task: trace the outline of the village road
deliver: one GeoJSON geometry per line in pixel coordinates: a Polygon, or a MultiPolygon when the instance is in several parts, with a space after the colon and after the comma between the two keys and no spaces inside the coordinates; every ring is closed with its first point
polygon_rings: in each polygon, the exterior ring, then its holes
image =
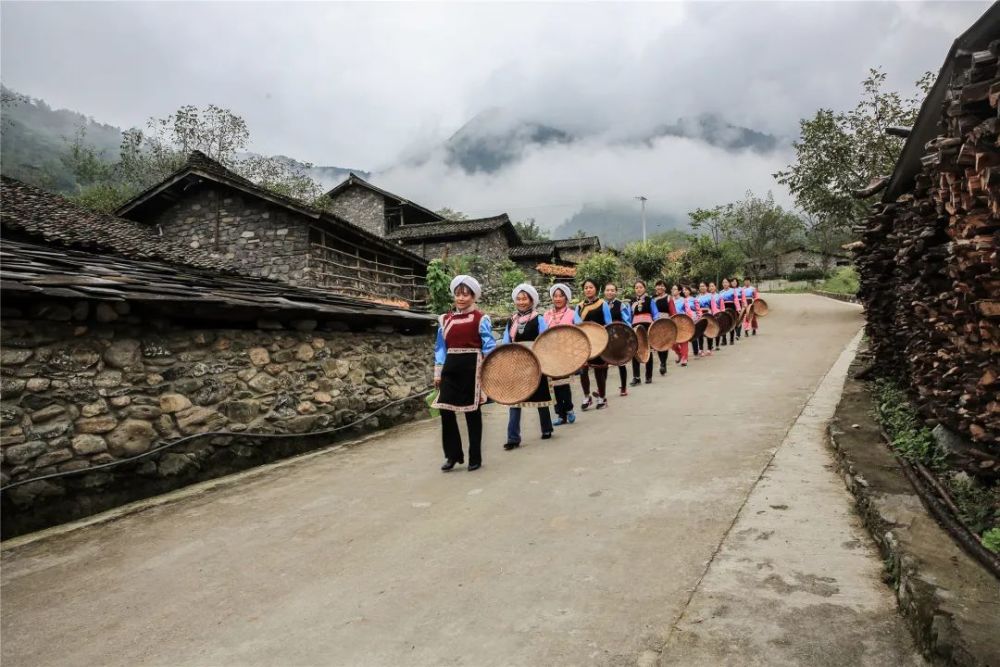
{"type": "MultiPolygon", "coordinates": [[[[764,474],[815,390],[862,325],[859,307],[809,295],[774,295],[760,335],[684,368],[677,367],[600,413],[588,412],[544,443],[535,439],[536,415],[525,413],[526,446],[504,453],[505,409],[490,405],[485,431],[485,466],[477,472],[440,473],[439,425],[431,421],[408,425],[354,447],[321,453],[110,522],[5,549],[2,566],[2,660],[5,667],[47,665],[463,665],[720,664],[719,653],[699,653],[698,624],[715,613],[706,595],[724,595],[730,609],[750,600],[775,647],[812,641],[809,664],[898,664],[912,659],[913,649],[893,611],[891,591],[880,581],[877,555],[850,514],[848,496],[826,483],[837,478],[820,446],[784,473],[789,481],[823,478],[823,496],[811,506],[818,524],[828,509],[854,538],[820,576],[768,578],[765,605],[753,578],[727,580],[726,573],[756,566],[727,545],[767,533],[765,519],[788,508],[765,500],[758,488],[781,478],[764,474]],[[843,596],[878,615],[830,613],[843,596]]],[[[708,651],[729,651],[728,664],[767,663],[747,636],[714,637],[708,651]]],[[[780,560],[789,555],[773,542],[760,559],[780,560]]],[[[725,632],[755,634],[753,622],[724,626],[725,632]]],[[[810,486],[800,483],[791,501],[808,498],[810,486]]],[[[795,661],[795,653],[784,652],[774,662],[795,661]]]]}

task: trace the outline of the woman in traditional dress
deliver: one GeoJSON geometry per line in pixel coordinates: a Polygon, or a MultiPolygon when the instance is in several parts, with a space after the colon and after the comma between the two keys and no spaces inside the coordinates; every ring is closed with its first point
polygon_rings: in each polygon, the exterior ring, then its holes
{"type": "MultiPolygon", "coordinates": [[[[703,281],[699,283],[699,294],[695,297],[698,308],[703,317],[711,315],[715,312],[712,306],[712,299],[711,295],[708,291],[708,285],[703,281]]],[[[712,356],[713,352],[713,348],[714,338],[702,336],[699,337],[699,345],[701,349],[702,356],[712,356]]]]}
{"type": "MultiPolygon", "coordinates": [[[[757,299],[757,289],[751,285],[751,278],[744,278],[744,296],[747,301],[747,305],[751,305],[757,299]]],[[[756,315],[748,312],[748,316],[744,323],[744,327],[749,333],[749,335],[756,336],[758,324],[756,315]]]]}
{"type": "MultiPolygon", "coordinates": [[[[671,288],[671,297],[673,305],[673,313],[686,315],[694,319],[693,315],[689,309],[686,298],[681,293],[679,286],[675,284],[671,288]]],[[[676,363],[686,368],[689,357],[689,342],[677,343],[672,347],[677,357],[676,363]]]]}
{"type": "Polygon", "coordinates": [[[451,281],[450,289],[454,296],[454,310],[440,316],[435,351],[434,383],[440,393],[431,406],[440,410],[442,425],[442,443],[446,460],[441,468],[445,473],[465,461],[456,412],[464,412],[469,435],[469,472],[481,468],[482,415],[480,406],[487,400],[480,387],[480,372],[483,358],[496,347],[489,317],[476,308],[476,302],[482,293],[477,279],[467,275],[458,275],[451,281]]]}
{"type": "MultiPolygon", "coordinates": [[[[547,328],[563,325],[576,325],[581,323],[579,314],[568,305],[572,295],[572,289],[563,283],[556,283],[550,287],[549,294],[553,305],[543,316],[547,328]]],[[[574,423],[576,419],[573,409],[571,386],[571,377],[551,379],[555,401],[555,410],[557,418],[554,422],[554,426],[574,423]]]]}
{"type": "MultiPolygon", "coordinates": [[[[714,315],[724,310],[724,305],[723,300],[715,282],[709,282],[708,289],[710,297],[711,311],[714,315]]],[[[721,333],[715,337],[715,347],[716,351],[721,351],[721,347],[726,345],[726,337],[721,333]]]]}
{"type": "MultiPolygon", "coordinates": [[[[727,278],[722,279],[722,290],[720,293],[723,303],[724,309],[732,316],[734,320],[738,317],[738,308],[736,304],[736,297],[735,292],[731,286],[731,281],[727,278]]],[[[736,326],[734,325],[729,332],[729,345],[735,345],[735,333],[736,326]]],[[[725,336],[723,336],[723,345],[726,345],[725,336]]]]}
{"type": "MultiPolygon", "coordinates": [[[[746,305],[745,295],[737,277],[730,277],[730,284],[734,294],[734,301],[738,315],[742,312],[746,305]]],[[[743,318],[740,317],[735,328],[736,340],[741,339],[743,327],[743,318]]]]}
{"type": "MultiPolygon", "coordinates": [[[[653,298],[647,293],[646,283],[642,280],[637,280],[634,285],[635,297],[632,301],[630,307],[633,325],[641,326],[648,330],[649,325],[660,315],[653,298]]],[[[641,385],[640,370],[641,364],[637,359],[633,359],[632,364],[633,373],[632,386],[641,385]]],[[[648,384],[652,382],[653,364],[654,357],[651,353],[645,364],[645,382],[648,384]]]]}
{"type": "MultiPolygon", "coordinates": [[[[662,317],[668,317],[674,314],[674,309],[673,302],[667,289],[666,283],[662,280],[657,280],[654,286],[655,294],[653,298],[653,303],[657,310],[657,318],[662,317]]],[[[659,369],[660,376],[666,375],[667,369],[668,350],[656,351],[660,362],[659,369]]]]}
{"type": "MultiPolygon", "coordinates": [[[[538,294],[534,287],[523,282],[512,290],[512,299],[517,311],[512,315],[509,326],[505,328],[502,343],[532,342],[547,328],[546,321],[535,311],[538,301],[538,294]]],[[[548,379],[542,374],[536,391],[527,400],[515,406],[510,407],[506,442],[503,449],[510,450],[519,447],[521,443],[520,426],[522,407],[537,407],[541,430],[541,440],[552,438],[553,425],[549,407],[552,403],[548,379]]]]}
{"type": "MultiPolygon", "coordinates": [[[[684,298],[688,313],[697,325],[703,314],[696,299],[693,295],[690,286],[686,285],[682,285],[681,290],[684,298]]],[[[702,357],[701,336],[695,336],[691,341],[691,350],[695,358],[702,357]]]]}
{"type": "MultiPolygon", "coordinates": [[[[595,408],[600,409],[607,407],[606,388],[608,369],[608,363],[599,355],[590,359],[581,371],[581,383],[585,396],[581,406],[582,411],[589,409],[593,403],[593,398],[597,399],[595,408]],[[591,394],[589,372],[590,368],[594,369],[594,374],[598,391],[591,394]]],[[[583,282],[584,299],[576,308],[578,315],[583,322],[596,322],[603,327],[611,322],[611,314],[608,304],[598,296],[598,287],[595,281],[590,278],[583,282]]]]}
{"type": "MultiPolygon", "coordinates": [[[[612,322],[622,322],[631,327],[632,321],[632,314],[629,304],[623,302],[617,298],[617,286],[613,283],[609,283],[605,285],[604,294],[604,298],[610,310],[612,322]]],[[[628,395],[627,384],[627,370],[626,363],[618,366],[620,382],[620,396],[624,397],[628,395]]]]}

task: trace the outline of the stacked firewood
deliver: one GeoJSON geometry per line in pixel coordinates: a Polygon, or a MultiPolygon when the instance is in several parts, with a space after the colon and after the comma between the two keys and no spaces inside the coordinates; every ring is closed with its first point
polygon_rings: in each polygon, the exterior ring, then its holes
{"type": "Polygon", "coordinates": [[[1000,43],[994,43],[989,50],[956,57],[955,73],[941,111],[940,134],[928,144],[913,189],[892,202],[875,205],[871,216],[859,230],[861,238],[856,257],[861,281],[860,295],[868,316],[867,331],[880,372],[908,384],[922,413],[931,424],[940,423],[964,438],[968,445],[952,449],[955,464],[972,474],[989,479],[1000,478],[1000,194],[1000,43]]]}

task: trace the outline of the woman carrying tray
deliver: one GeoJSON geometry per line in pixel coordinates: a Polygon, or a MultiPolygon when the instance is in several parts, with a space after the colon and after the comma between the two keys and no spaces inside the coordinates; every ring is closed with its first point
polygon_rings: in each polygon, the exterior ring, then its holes
{"type": "MultiPolygon", "coordinates": [[[[668,317],[675,314],[673,302],[668,292],[666,283],[662,280],[657,280],[654,286],[655,292],[653,303],[657,310],[657,315],[655,319],[662,317],[668,317]]],[[[659,371],[661,376],[667,374],[667,363],[669,351],[665,350],[656,352],[660,362],[659,371]]]]}
{"type": "MultiPolygon", "coordinates": [[[[635,297],[631,303],[632,321],[633,325],[641,326],[647,329],[652,322],[659,317],[659,311],[655,302],[647,292],[646,283],[640,279],[635,282],[634,287],[635,297]]],[[[630,384],[634,386],[641,384],[640,371],[641,366],[638,360],[632,359],[633,379],[630,384]]],[[[647,385],[652,382],[653,361],[654,357],[651,352],[645,364],[645,381],[647,385]]]]}
{"type": "MultiPolygon", "coordinates": [[[[739,309],[737,303],[736,291],[732,287],[729,278],[723,278],[722,283],[722,289],[720,296],[722,297],[724,309],[730,313],[735,321],[738,316],[739,309]]],[[[729,330],[729,345],[735,345],[736,327],[735,325],[729,330]]],[[[725,336],[723,333],[723,345],[726,345],[725,336]]]]}
{"type": "MultiPolygon", "coordinates": [[[[605,285],[604,292],[604,298],[608,306],[611,313],[611,320],[614,322],[622,322],[631,327],[632,323],[632,315],[630,305],[622,301],[617,298],[617,288],[615,284],[610,282],[605,285]]],[[[628,395],[627,384],[627,369],[625,364],[618,366],[620,382],[620,396],[624,397],[628,395]]]]}
{"type": "Polygon", "coordinates": [[[480,371],[483,358],[496,347],[489,317],[476,308],[476,302],[482,292],[477,279],[467,275],[458,275],[451,281],[450,289],[454,296],[454,310],[440,316],[435,351],[434,383],[440,392],[431,406],[440,410],[442,425],[442,443],[446,459],[441,468],[446,473],[465,461],[456,412],[464,412],[469,435],[469,472],[481,468],[482,415],[480,406],[487,400],[480,387],[480,371]]]}
{"type": "MultiPolygon", "coordinates": [[[[509,326],[505,328],[502,343],[518,343],[534,341],[540,334],[548,328],[545,319],[535,311],[538,301],[538,294],[534,287],[524,282],[512,290],[512,299],[517,311],[512,315],[509,326]]],[[[549,408],[552,404],[548,380],[545,376],[541,376],[536,391],[525,401],[509,408],[509,416],[507,434],[507,441],[504,446],[504,450],[513,450],[521,445],[520,421],[523,407],[535,407],[538,411],[541,429],[541,439],[548,439],[552,437],[553,425],[549,408]]]]}
{"type": "MultiPolygon", "coordinates": [[[[673,314],[683,314],[694,319],[696,318],[689,308],[686,297],[681,295],[680,289],[677,285],[673,285],[671,289],[671,297],[673,304],[673,314]]],[[[689,342],[677,343],[672,347],[678,358],[675,363],[679,363],[682,366],[686,367],[688,362],[689,354],[689,342]]]]}
{"type": "MultiPolygon", "coordinates": [[[[562,283],[556,283],[549,288],[549,294],[553,305],[543,316],[547,328],[562,325],[576,325],[582,322],[577,312],[568,306],[572,295],[572,290],[566,285],[562,283]]],[[[554,426],[574,423],[576,419],[573,409],[571,385],[571,377],[566,377],[551,380],[555,401],[555,411],[557,415],[554,426]]]]}
{"type": "MultiPolygon", "coordinates": [[[[704,282],[699,282],[699,292],[696,298],[697,306],[702,315],[705,316],[716,312],[713,307],[711,294],[708,291],[708,285],[704,282]]],[[[702,356],[711,356],[713,353],[713,345],[714,339],[710,337],[701,336],[698,338],[702,356]]]]}
{"type": "MultiPolygon", "coordinates": [[[[599,410],[607,407],[606,386],[608,371],[608,364],[601,356],[595,356],[590,359],[581,371],[581,383],[585,396],[580,408],[587,411],[593,403],[592,396],[597,398],[596,407],[599,410]],[[589,372],[589,368],[593,368],[598,391],[591,395],[589,372]]],[[[576,310],[581,320],[598,323],[603,327],[611,323],[612,317],[610,309],[607,303],[598,297],[598,287],[595,281],[590,278],[583,282],[584,301],[577,305],[576,310]]]]}
{"type": "MultiPolygon", "coordinates": [[[[750,278],[745,278],[743,291],[745,300],[747,305],[751,305],[756,300],[757,294],[756,288],[752,286],[750,278]]],[[[756,314],[749,313],[744,323],[744,327],[749,335],[756,336],[758,325],[756,314]]]]}

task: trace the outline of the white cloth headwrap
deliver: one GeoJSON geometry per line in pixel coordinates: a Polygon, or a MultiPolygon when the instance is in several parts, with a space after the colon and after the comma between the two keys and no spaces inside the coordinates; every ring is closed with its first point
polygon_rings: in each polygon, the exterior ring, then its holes
{"type": "Polygon", "coordinates": [[[527,283],[522,283],[513,289],[511,294],[512,300],[516,301],[517,295],[521,292],[523,292],[529,296],[532,300],[532,306],[537,306],[539,302],[539,296],[537,290],[531,285],[527,283]]]}
{"type": "Polygon", "coordinates": [[[481,294],[481,287],[479,282],[474,278],[468,275],[463,274],[454,277],[450,284],[450,290],[453,295],[456,289],[463,284],[471,290],[475,299],[478,300],[481,294]]]}
{"type": "Polygon", "coordinates": [[[566,297],[568,302],[572,297],[572,291],[566,284],[562,283],[557,283],[552,285],[549,289],[549,294],[551,298],[553,296],[555,291],[558,290],[562,291],[566,297]]]}

